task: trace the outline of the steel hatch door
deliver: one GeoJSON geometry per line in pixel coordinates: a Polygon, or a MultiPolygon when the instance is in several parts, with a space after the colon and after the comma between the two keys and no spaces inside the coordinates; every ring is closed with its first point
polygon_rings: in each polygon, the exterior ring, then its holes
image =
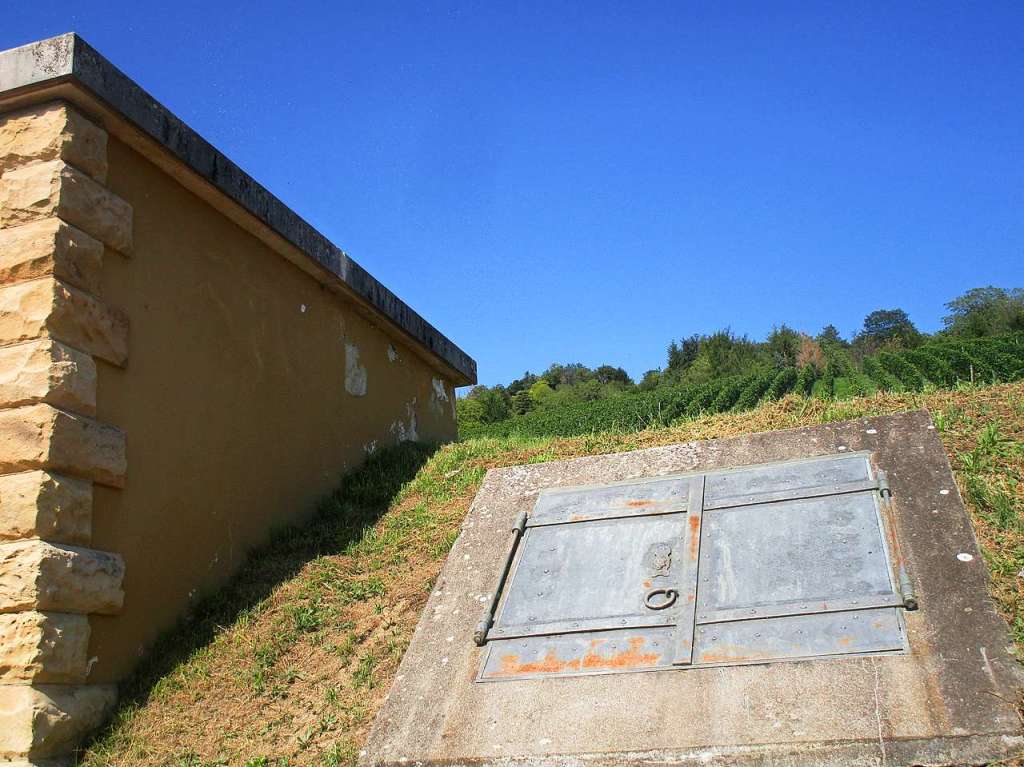
{"type": "Polygon", "coordinates": [[[597,487],[575,488],[541,492],[528,521],[488,644],[479,679],[488,680],[571,674],[646,670],[689,662],[692,644],[700,509],[699,493],[703,488],[703,477],[662,478],[597,487]]]}
{"type": "Polygon", "coordinates": [[[900,608],[903,601],[893,577],[877,484],[865,453],[778,464],[707,475],[695,637],[694,664],[738,663],[824,656],[901,651],[907,646],[900,608]]]}
{"type": "Polygon", "coordinates": [[[478,681],[749,663],[905,651],[907,643],[901,608],[917,606],[902,564],[898,581],[908,589],[902,594],[893,573],[886,519],[881,498],[888,488],[875,477],[866,452],[607,485],[542,491],[528,520],[524,514],[517,523],[517,537],[493,601],[479,631],[478,644],[486,645],[478,681]]]}

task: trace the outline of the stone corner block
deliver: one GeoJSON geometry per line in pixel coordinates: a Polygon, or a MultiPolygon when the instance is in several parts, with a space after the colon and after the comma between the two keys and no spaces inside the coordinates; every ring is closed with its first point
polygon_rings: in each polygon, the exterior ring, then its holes
{"type": "Polygon", "coordinates": [[[78,168],[101,183],[105,181],[108,169],[107,154],[107,134],[104,129],[88,119],[65,101],[52,101],[0,116],[0,173],[33,162],[59,159],[78,168]]]}
{"type": "Polygon", "coordinates": [[[0,348],[0,408],[45,402],[81,414],[94,415],[96,408],[97,373],[95,360],[87,354],[48,338],[0,348]]]}
{"type": "Polygon", "coordinates": [[[53,542],[86,545],[91,541],[92,493],[92,482],[40,470],[0,475],[0,543],[18,540],[37,538],[53,542]]]}
{"type": "Polygon", "coordinates": [[[34,764],[36,759],[68,754],[76,747],[83,736],[103,723],[109,715],[116,701],[116,688],[111,685],[88,685],[76,686],[54,685],[2,685],[0,689],[0,759],[30,759],[34,764]]]}
{"type": "Polygon", "coordinates": [[[0,230],[0,284],[20,282],[47,276],[52,276],[95,295],[100,293],[103,246],[101,242],[77,228],[56,217],[51,217],[0,230]]]}
{"type": "Polygon", "coordinates": [[[91,295],[51,277],[0,287],[0,344],[13,344],[41,337],[48,336],[119,366],[126,365],[128,354],[128,319],[124,313],[107,305],[91,295]]]}
{"type": "Polygon", "coordinates": [[[84,683],[88,674],[88,645],[90,633],[89,620],[84,614],[31,612],[0,614],[0,684],[33,683],[78,684],[84,683]]]}
{"type": "Polygon", "coordinates": [[[31,540],[0,545],[0,613],[14,613],[27,611],[62,612],[81,614],[117,614],[123,606],[124,593],[122,589],[124,562],[118,554],[31,540]]]}
{"type": "Polygon", "coordinates": [[[0,178],[0,227],[12,227],[47,217],[56,216],[72,224],[123,254],[129,254],[132,246],[132,206],[82,171],[58,159],[19,167],[5,172],[0,178]]]}
{"type": "Polygon", "coordinates": [[[0,411],[0,474],[42,469],[89,479],[102,484],[120,488],[124,486],[126,470],[125,436],[120,429],[44,404],[39,404],[0,411]]]}

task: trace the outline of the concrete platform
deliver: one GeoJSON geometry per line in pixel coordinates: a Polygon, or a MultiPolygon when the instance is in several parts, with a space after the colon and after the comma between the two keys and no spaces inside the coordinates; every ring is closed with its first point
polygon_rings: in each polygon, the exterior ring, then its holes
{"type": "Polygon", "coordinates": [[[987,595],[987,573],[944,452],[927,412],[919,411],[895,416],[490,471],[483,483],[429,601],[361,758],[363,765],[639,765],[702,764],[769,765],[863,765],[980,764],[1024,753],[1024,737],[1017,707],[1024,685],[1024,674],[1014,658],[1008,632],[987,595]],[[477,683],[482,654],[472,634],[497,580],[509,546],[509,530],[520,513],[531,509],[541,489],[613,481],[870,450],[874,466],[888,474],[894,525],[921,609],[904,613],[909,653],[616,674],[477,683]]]}

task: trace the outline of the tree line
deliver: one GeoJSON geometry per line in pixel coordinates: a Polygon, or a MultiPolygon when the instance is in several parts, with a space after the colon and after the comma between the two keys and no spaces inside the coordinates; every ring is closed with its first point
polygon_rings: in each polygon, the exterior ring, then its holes
{"type": "Polygon", "coordinates": [[[556,410],[631,394],[679,388],[710,387],[726,379],[737,380],[757,374],[770,382],[778,371],[797,371],[809,380],[832,382],[836,371],[869,370],[878,354],[915,350],[927,342],[945,339],[975,339],[1024,332],[1024,289],[974,288],[946,303],[948,314],[943,317],[943,330],[931,335],[919,331],[904,310],[898,308],[873,310],[865,319],[860,330],[846,340],[831,323],[814,335],[781,324],[762,341],[754,341],[727,328],[708,334],[695,334],[672,340],[667,347],[665,367],[649,370],[636,383],[623,368],[607,364],[592,369],[580,363],[553,364],[538,375],[528,371],[507,385],[475,386],[456,403],[460,429],[467,432],[486,424],[495,424],[536,411],[556,410]]]}

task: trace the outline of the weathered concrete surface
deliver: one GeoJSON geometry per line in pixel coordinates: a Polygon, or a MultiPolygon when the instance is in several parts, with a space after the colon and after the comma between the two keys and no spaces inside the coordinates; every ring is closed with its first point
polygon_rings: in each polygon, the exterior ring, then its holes
{"type": "Polygon", "coordinates": [[[426,608],[363,755],[363,764],[588,764],[912,765],[980,763],[1024,751],[1020,720],[1014,707],[1024,683],[1005,628],[987,596],[987,574],[941,444],[925,411],[896,416],[491,471],[485,479],[426,608]],[[898,534],[922,607],[906,614],[910,654],[478,684],[474,680],[482,655],[470,639],[510,543],[507,532],[519,511],[530,509],[541,487],[598,483],[836,453],[851,450],[870,450],[877,467],[888,473],[898,534]],[[959,561],[960,552],[973,555],[971,562],[959,561]]]}

